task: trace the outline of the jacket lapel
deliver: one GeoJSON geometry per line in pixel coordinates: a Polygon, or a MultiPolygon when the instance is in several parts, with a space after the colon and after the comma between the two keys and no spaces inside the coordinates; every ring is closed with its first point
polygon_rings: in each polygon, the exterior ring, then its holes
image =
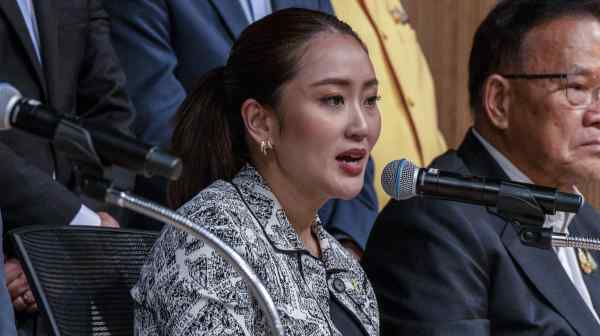
{"type": "MultiPolygon", "coordinates": [[[[586,236],[598,237],[600,233],[596,227],[597,223],[598,213],[590,206],[586,202],[569,227],[570,235],[579,237],[586,236]]],[[[600,312],[600,269],[596,269],[589,274],[582,272],[583,278],[597,313],[600,312]]],[[[600,252],[588,250],[594,260],[597,264],[600,263],[600,252]]]]}
{"type": "Polygon", "coordinates": [[[48,105],[53,105],[53,98],[57,96],[56,91],[59,85],[53,85],[59,78],[57,71],[59,71],[58,60],[58,28],[56,19],[57,15],[57,11],[54,7],[55,1],[41,0],[34,0],[33,2],[36,10],[40,37],[40,49],[44,65],[44,70],[46,82],[48,105]]]}
{"type": "Polygon", "coordinates": [[[237,0],[209,0],[221,17],[223,21],[232,40],[235,41],[239,36],[243,29],[249,25],[249,23],[246,17],[242,8],[237,0]]]}
{"type": "Polygon", "coordinates": [[[232,182],[240,194],[240,196],[254,218],[262,228],[267,238],[273,246],[273,247],[281,252],[297,252],[308,253],[303,243],[289,221],[282,207],[276,198],[272,193],[266,182],[254,167],[246,165],[234,179],[232,182]]]}
{"type": "Polygon", "coordinates": [[[523,245],[513,229],[506,229],[501,239],[512,257],[539,291],[549,302],[555,309],[580,335],[595,335],[599,333],[598,325],[594,317],[586,305],[564,270],[553,250],[544,250],[523,245]]]}
{"type": "Polygon", "coordinates": [[[365,334],[372,335],[378,334],[379,327],[377,314],[378,310],[376,301],[369,298],[369,293],[366,292],[366,285],[368,282],[365,275],[360,267],[344,249],[331,235],[327,234],[322,225],[317,225],[313,227],[313,231],[319,242],[322,254],[321,259],[326,269],[329,292],[350,314],[355,320],[360,327],[364,329],[365,334]]]}
{"type": "MultiPolygon", "coordinates": [[[[10,23],[17,34],[26,52],[28,60],[32,68],[45,96],[47,97],[47,91],[45,79],[43,74],[42,67],[37,58],[33,43],[27,27],[20,9],[16,1],[17,0],[2,0],[0,3],[0,9],[4,12],[5,16],[10,23]]],[[[51,1],[43,1],[47,3],[51,1]]],[[[42,29],[40,28],[40,34],[42,29]]],[[[37,11],[37,6],[35,10],[37,11]]]]}
{"type": "MultiPolygon", "coordinates": [[[[517,235],[512,225],[499,218],[491,217],[493,221],[503,221],[507,227],[501,231],[501,240],[511,256],[536,289],[546,298],[552,307],[581,335],[594,335],[600,333],[599,327],[591,313],[561,265],[556,254],[553,250],[544,250],[523,245],[517,235]]],[[[470,131],[459,149],[459,154],[473,175],[483,176],[504,179],[508,178],[500,167],[483,146],[470,131]]]]}

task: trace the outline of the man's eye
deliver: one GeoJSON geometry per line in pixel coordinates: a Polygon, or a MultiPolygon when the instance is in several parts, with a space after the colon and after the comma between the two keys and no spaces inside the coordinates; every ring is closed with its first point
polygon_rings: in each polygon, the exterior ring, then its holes
{"type": "Polygon", "coordinates": [[[344,103],[344,99],[343,97],[338,95],[339,96],[332,96],[321,99],[326,105],[333,107],[338,107],[343,105],[344,103]]]}
{"type": "Polygon", "coordinates": [[[576,83],[569,83],[569,85],[567,87],[568,89],[573,90],[579,91],[583,91],[587,90],[587,87],[585,85],[576,83]]]}

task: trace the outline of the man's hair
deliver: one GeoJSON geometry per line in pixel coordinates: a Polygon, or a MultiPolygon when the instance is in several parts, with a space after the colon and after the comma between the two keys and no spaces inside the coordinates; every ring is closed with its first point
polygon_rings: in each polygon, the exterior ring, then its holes
{"type": "Polygon", "coordinates": [[[600,19],[600,0],[505,0],[499,2],[480,25],[475,34],[469,62],[469,83],[470,105],[476,116],[483,109],[483,87],[486,80],[491,74],[500,73],[511,68],[519,68],[522,64],[522,56],[523,42],[528,32],[537,26],[561,18],[569,16],[590,16],[600,19]]]}

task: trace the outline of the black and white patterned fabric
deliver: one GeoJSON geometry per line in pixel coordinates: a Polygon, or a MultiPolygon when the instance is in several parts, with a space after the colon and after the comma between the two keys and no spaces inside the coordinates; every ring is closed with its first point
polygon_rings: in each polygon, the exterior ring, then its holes
{"type": "MultiPolygon", "coordinates": [[[[272,297],[280,314],[286,335],[300,336],[341,335],[332,322],[329,305],[330,299],[337,300],[361,326],[365,335],[379,335],[379,322],[377,304],[371,285],[359,264],[334,238],[325,231],[317,218],[312,229],[319,241],[322,254],[320,259],[310,255],[288,220],[282,208],[262,178],[252,166],[245,166],[231,183],[223,181],[216,181],[177,211],[206,228],[239,253],[252,267],[272,297]]],[[[198,335],[209,336],[240,335],[253,336],[271,334],[257,302],[238,273],[216,252],[201,241],[184,232],[171,227],[165,227],[141,272],[139,281],[131,291],[135,304],[135,334],[140,336],[153,335],[175,336],[180,335],[198,335]]]]}

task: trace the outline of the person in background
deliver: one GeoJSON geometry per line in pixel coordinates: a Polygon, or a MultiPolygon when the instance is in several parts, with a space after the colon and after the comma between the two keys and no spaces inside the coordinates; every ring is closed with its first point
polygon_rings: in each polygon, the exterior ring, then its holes
{"type": "MultiPolygon", "coordinates": [[[[35,99],[51,107],[56,111],[80,117],[84,125],[95,125],[126,133],[133,116],[133,110],[124,88],[125,79],[111,45],[108,18],[99,0],[81,1],[58,0],[54,1],[6,0],[0,2],[0,37],[3,41],[0,50],[0,82],[10,83],[25,97],[35,99]]],[[[0,131],[0,186],[4,192],[0,202],[4,223],[3,234],[10,230],[23,225],[39,224],[62,225],[71,224],[116,226],[117,222],[107,212],[98,214],[83,204],[81,198],[66,188],[75,188],[75,166],[60,153],[56,151],[51,142],[19,130],[0,131]]],[[[5,276],[16,313],[35,311],[36,305],[19,262],[9,254],[4,266],[5,276]]]]}
{"type": "MultiPolygon", "coordinates": [[[[415,198],[404,201],[391,201],[380,214],[365,252],[364,265],[379,300],[383,335],[599,335],[600,273],[598,269],[599,253],[585,249],[563,248],[540,249],[524,245],[515,226],[497,213],[496,209],[441,200],[415,198]]],[[[434,160],[431,167],[464,175],[481,176],[553,187],[565,192],[578,193],[576,186],[600,179],[600,0],[513,0],[499,2],[476,30],[469,63],[469,91],[474,124],[457,150],[450,151],[434,160]]],[[[600,214],[585,202],[576,215],[562,212],[546,216],[543,226],[559,233],[568,233],[578,236],[600,236],[600,214]]]]}
{"type": "MultiPolygon", "coordinates": [[[[333,16],[316,11],[294,8],[274,12],[247,27],[234,44],[226,64],[208,72],[178,110],[171,148],[185,162],[182,178],[169,185],[169,202],[181,214],[208,230],[235,250],[252,268],[273,299],[287,333],[300,336],[337,335],[379,335],[377,304],[371,287],[360,266],[349,251],[324,230],[316,212],[330,198],[352,199],[362,190],[370,151],[379,136],[378,83],[365,47],[351,28],[333,16]]],[[[132,294],[135,304],[135,335],[220,335],[224,333],[251,336],[270,335],[264,315],[240,274],[214,250],[186,232],[172,227],[165,227],[153,248],[132,294]]]]}
{"type": "MultiPolygon", "coordinates": [[[[176,110],[199,77],[208,71],[225,63],[233,43],[246,26],[272,12],[289,7],[300,7],[333,13],[329,0],[208,0],[204,1],[184,0],[173,1],[159,0],[108,0],[104,2],[112,19],[113,41],[127,76],[127,87],[138,114],[133,127],[136,134],[145,141],[157,145],[164,145],[169,142],[172,132],[171,122],[176,110]]],[[[377,198],[373,184],[373,168],[371,160],[365,178],[365,187],[357,197],[351,200],[331,200],[320,211],[320,216],[327,230],[333,234],[357,255],[361,254],[378,211],[377,198]]],[[[135,192],[159,202],[165,203],[166,180],[158,178],[152,179],[138,178],[135,192]]],[[[143,228],[154,227],[145,218],[133,225],[143,228]]]]}
{"type": "Polygon", "coordinates": [[[445,141],[438,127],[435,89],[429,68],[414,32],[409,23],[407,14],[399,0],[331,0],[336,16],[351,26],[367,45],[380,85],[381,96],[385,98],[380,105],[382,120],[382,129],[381,136],[372,153],[375,164],[375,187],[379,204],[382,209],[391,198],[384,192],[380,183],[382,172],[387,163],[404,157],[419,166],[427,166],[432,159],[446,151],[445,141]]]}

